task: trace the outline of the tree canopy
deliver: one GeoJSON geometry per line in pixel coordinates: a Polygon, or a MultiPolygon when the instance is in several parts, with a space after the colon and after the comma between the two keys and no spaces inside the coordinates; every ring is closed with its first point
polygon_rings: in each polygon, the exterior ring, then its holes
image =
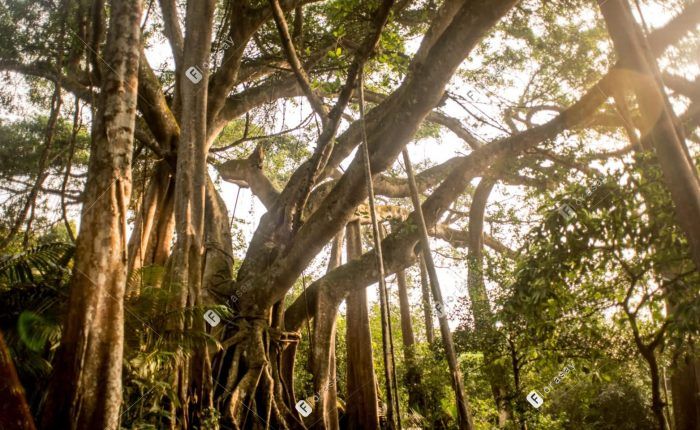
{"type": "Polygon", "coordinates": [[[0,0],[0,212],[0,429],[88,429],[646,429],[679,430],[700,428],[700,355],[695,345],[700,326],[700,185],[700,3],[696,0],[425,0],[0,0]]]}

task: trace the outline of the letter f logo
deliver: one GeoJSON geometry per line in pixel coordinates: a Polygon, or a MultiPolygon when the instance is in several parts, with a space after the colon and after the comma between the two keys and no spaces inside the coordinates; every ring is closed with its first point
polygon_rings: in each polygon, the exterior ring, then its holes
{"type": "Polygon", "coordinates": [[[537,409],[538,408],[542,405],[544,401],[542,397],[537,391],[533,390],[526,396],[527,400],[533,407],[537,409]]]}

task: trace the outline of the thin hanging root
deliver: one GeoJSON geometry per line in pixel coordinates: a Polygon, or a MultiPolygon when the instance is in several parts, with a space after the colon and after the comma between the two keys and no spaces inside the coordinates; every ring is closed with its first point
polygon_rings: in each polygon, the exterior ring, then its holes
{"type": "Polygon", "coordinates": [[[396,384],[396,369],[394,357],[393,339],[388,311],[389,300],[385,280],[385,274],[380,235],[379,224],[377,219],[376,208],[369,150],[365,122],[364,95],[364,77],[362,69],[359,74],[359,104],[361,121],[362,139],[361,145],[363,158],[364,171],[367,187],[374,245],[376,256],[380,295],[383,303],[381,315],[382,323],[382,332],[387,402],[387,419],[389,429],[397,428],[401,430],[401,420],[398,388],[396,384]]]}
{"type": "Polygon", "coordinates": [[[270,424],[272,405],[274,402],[274,382],[270,373],[270,367],[265,367],[262,372],[262,383],[258,390],[261,401],[266,415],[263,417],[265,424],[265,430],[270,430],[270,424]]]}
{"type": "Polygon", "coordinates": [[[229,410],[233,421],[240,424],[244,429],[251,410],[256,411],[255,398],[256,389],[259,383],[262,372],[262,368],[250,368],[241,380],[231,397],[229,410]],[[245,404],[249,401],[248,405],[245,404]]]}

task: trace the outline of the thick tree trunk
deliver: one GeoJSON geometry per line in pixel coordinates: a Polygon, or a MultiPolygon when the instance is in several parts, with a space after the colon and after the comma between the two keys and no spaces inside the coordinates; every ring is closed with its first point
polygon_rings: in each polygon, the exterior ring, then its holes
{"type": "Polygon", "coordinates": [[[674,370],[671,376],[671,389],[673,402],[674,430],[695,430],[700,428],[700,390],[698,387],[700,383],[700,361],[695,354],[691,354],[680,357],[674,366],[674,370]]]}
{"type": "MultiPolygon", "coordinates": [[[[209,76],[208,68],[211,45],[212,23],[216,2],[212,0],[188,0],[187,5],[187,17],[182,69],[179,81],[182,108],[179,122],[181,130],[177,147],[177,165],[175,175],[175,227],[177,238],[172,256],[171,272],[167,277],[168,287],[178,292],[176,309],[180,311],[197,306],[201,301],[204,260],[204,231],[206,186],[208,179],[206,158],[208,150],[207,143],[207,100],[209,76]]],[[[193,385],[189,374],[199,371],[183,350],[176,358],[177,367],[176,384],[180,405],[177,412],[177,419],[183,427],[196,424],[188,422],[190,415],[189,402],[200,402],[197,394],[202,389],[193,385]]],[[[175,328],[183,330],[205,331],[204,320],[199,318],[193,319],[186,312],[175,328]]]]}
{"type": "MultiPolygon", "coordinates": [[[[366,289],[360,289],[350,293],[346,300],[346,318],[347,322],[346,337],[347,359],[347,380],[346,409],[348,428],[378,429],[379,423],[377,388],[373,357],[372,345],[366,289]]],[[[359,220],[347,224],[347,257],[348,261],[358,258],[362,255],[362,246],[359,220]]]]}
{"type": "Polygon", "coordinates": [[[700,268],[700,226],[697,222],[700,217],[700,182],[697,175],[697,169],[688,155],[683,134],[677,122],[661,82],[656,61],[642,32],[635,20],[627,0],[600,0],[600,7],[622,66],[630,70],[630,81],[637,96],[642,120],[642,139],[648,139],[655,150],[668,188],[674,203],[677,218],[687,237],[692,257],[697,268],[700,268]]]}
{"type": "Polygon", "coordinates": [[[468,290],[474,321],[477,340],[483,354],[487,374],[498,412],[498,428],[504,428],[511,417],[508,399],[507,368],[502,364],[495,364],[497,360],[500,341],[495,325],[494,316],[490,304],[483,276],[483,225],[486,205],[495,181],[490,178],[482,178],[474,193],[470,210],[469,222],[468,265],[468,290]]]}
{"type": "Polygon", "coordinates": [[[35,430],[33,418],[25,397],[24,389],[22,386],[15,369],[11,355],[5,343],[1,331],[0,333],[0,428],[11,430],[35,430]]]}
{"type": "Polygon", "coordinates": [[[137,77],[139,60],[141,1],[125,0],[113,0],[112,5],[109,32],[104,59],[111,66],[105,69],[99,108],[94,120],[90,158],[84,204],[75,254],[75,259],[67,317],[53,375],[48,392],[42,420],[42,428],[69,429],[113,429],[119,427],[119,413],[122,400],[123,304],[127,265],[127,211],[131,190],[131,162],[137,91],[137,77]]]}

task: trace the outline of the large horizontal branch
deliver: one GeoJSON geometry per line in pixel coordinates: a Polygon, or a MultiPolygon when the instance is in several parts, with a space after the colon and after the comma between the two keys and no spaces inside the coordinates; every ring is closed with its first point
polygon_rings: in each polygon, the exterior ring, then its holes
{"type": "MultiPolygon", "coordinates": [[[[483,144],[471,133],[464,127],[459,119],[449,116],[444,113],[434,109],[426,118],[426,120],[435,124],[443,126],[454,133],[458,137],[464,141],[473,149],[475,149],[483,144]]],[[[366,100],[376,104],[380,103],[387,98],[387,96],[376,92],[366,91],[365,96],[366,100]]]]}
{"type": "MultiPolygon", "coordinates": [[[[412,139],[421,123],[432,109],[439,103],[446,85],[464,59],[481,39],[514,4],[517,0],[475,0],[465,2],[448,27],[432,46],[424,63],[414,65],[397,91],[369,113],[367,118],[375,117],[373,123],[367,122],[368,147],[371,159],[371,169],[374,174],[382,173],[395,159],[406,144],[412,139]]],[[[353,215],[357,207],[366,197],[367,193],[362,160],[357,156],[321,205],[320,209],[313,213],[293,237],[286,239],[281,248],[271,249],[265,245],[276,236],[280,220],[270,212],[264,215],[252,240],[245,259],[238,273],[238,283],[260,285],[252,298],[260,305],[272,304],[281,299],[305,266],[353,215]],[[270,267],[263,273],[259,273],[260,265],[270,267]]],[[[336,168],[326,164],[326,170],[336,168]]],[[[305,162],[299,169],[307,169],[305,162]]]]}
{"type": "MultiPolygon", "coordinates": [[[[510,154],[517,154],[559,134],[563,130],[579,126],[587,120],[607,98],[619,78],[618,71],[614,70],[609,73],[576,103],[545,124],[479,148],[461,160],[459,168],[455,169],[422,205],[426,225],[433,226],[448,207],[463,191],[475,175],[500,158],[510,154]]],[[[287,330],[297,330],[306,318],[305,303],[313,305],[319,290],[323,288],[334,297],[343,298],[351,291],[365,288],[377,281],[376,258],[373,250],[364,254],[361,258],[344,264],[313,283],[286,311],[285,324],[287,330]]],[[[381,243],[386,272],[391,273],[409,266],[416,260],[414,249],[419,239],[414,213],[381,243]]]]}
{"type": "Polygon", "coordinates": [[[56,70],[53,65],[46,62],[37,62],[25,64],[15,60],[0,60],[0,70],[11,71],[24,75],[37,77],[45,79],[54,83],[60,82],[62,88],[69,91],[76,96],[87,103],[91,104],[98,99],[98,94],[80,82],[75,76],[63,75],[56,70]]]}
{"type": "Polygon", "coordinates": [[[221,176],[225,181],[233,183],[242,187],[249,187],[254,195],[259,198],[265,207],[269,210],[275,203],[279,196],[279,192],[264,174],[262,168],[261,147],[258,147],[251,156],[245,159],[237,160],[230,160],[215,167],[221,176]]]}
{"type": "MultiPolygon", "coordinates": [[[[429,234],[433,237],[444,240],[454,247],[459,248],[463,248],[468,247],[469,233],[468,231],[454,228],[444,224],[437,224],[429,229],[429,234]]],[[[517,254],[517,252],[511,249],[500,241],[490,235],[484,234],[483,240],[485,245],[497,252],[513,259],[517,254]]]]}

